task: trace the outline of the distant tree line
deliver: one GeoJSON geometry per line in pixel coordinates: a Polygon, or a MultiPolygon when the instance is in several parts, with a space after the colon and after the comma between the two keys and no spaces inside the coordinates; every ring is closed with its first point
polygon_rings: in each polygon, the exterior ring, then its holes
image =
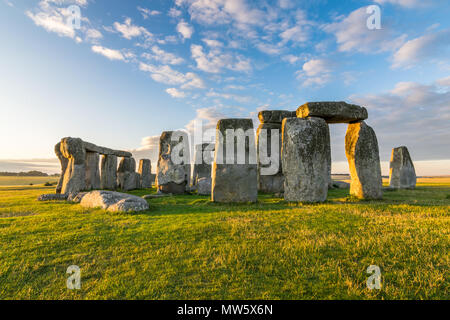
{"type": "MultiPolygon", "coordinates": [[[[27,172],[0,172],[0,176],[14,176],[33,177],[48,177],[49,175],[46,173],[38,171],[29,171],[27,172]]],[[[57,175],[59,174],[54,174],[50,176],[59,176],[57,175]]]]}

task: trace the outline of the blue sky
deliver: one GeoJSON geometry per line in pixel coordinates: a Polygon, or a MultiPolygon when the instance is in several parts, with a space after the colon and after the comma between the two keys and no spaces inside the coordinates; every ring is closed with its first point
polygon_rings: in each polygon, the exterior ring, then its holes
{"type": "MultiPolygon", "coordinates": [[[[0,34],[2,41],[0,56],[0,135],[0,170],[26,168],[31,159],[54,159],[53,146],[63,136],[75,136],[105,146],[134,151],[137,157],[155,158],[161,131],[192,127],[193,120],[203,121],[205,127],[213,127],[221,117],[250,117],[256,120],[257,111],[268,109],[294,109],[308,101],[343,100],[365,106],[369,111],[368,124],[374,127],[378,135],[381,156],[385,169],[392,147],[407,145],[419,168],[419,174],[450,174],[450,18],[450,5],[447,0],[303,1],[284,0],[262,1],[238,0],[126,0],[0,0],[0,34]],[[365,11],[369,5],[378,5],[381,10],[381,29],[369,30],[366,22],[370,15],[365,11]],[[80,29],[74,29],[66,22],[70,18],[69,5],[79,5],[81,14],[80,29]]],[[[334,171],[345,171],[344,137],[345,125],[332,126],[334,171]]]]}

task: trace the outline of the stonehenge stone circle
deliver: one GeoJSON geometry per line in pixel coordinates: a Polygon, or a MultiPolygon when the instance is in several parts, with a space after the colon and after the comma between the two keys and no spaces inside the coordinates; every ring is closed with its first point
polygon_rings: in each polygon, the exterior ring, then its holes
{"type": "Polygon", "coordinates": [[[269,110],[259,112],[258,117],[261,123],[257,130],[257,146],[258,180],[258,190],[267,193],[282,193],[284,189],[284,177],[282,172],[281,159],[281,146],[282,142],[281,127],[282,119],[290,117],[295,117],[295,112],[283,110],[269,110]],[[278,134],[278,148],[272,152],[272,133],[278,134]],[[277,160],[271,158],[278,154],[277,160]]]}
{"type": "Polygon", "coordinates": [[[346,156],[348,160],[351,178],[350,194],[361,199],[382,199],[382,181],[378,142],[374,130],[363,121],[351,124],[349,123],[345,139],[346,156]]]}
{"type": "Polygon", "coordinates": [[[117,187],[117,156],[113,155],[102,155],[101,162],[101,171],[100,175],[101,183],[101,189],[115,190],[117,187]]]}
{"type": "Polygon", "coordinates": [[[151,161],[148,159],[141,159],[139,163],[139,168],[138,172],[140,175],[140,180],[141,188],[151,188],[152,186],[151,167],[151,161]]]}
{"type": "Polygon", "coordinates": [[[287,118],[283,120],[282,127],[283,131],[282,150],[282,165],[285,178],[284,185],[284,197],[286,201],[299,202],[322,202],[326,200],[328,191],[329,179],[329,165],[330,141],[328,131],[328,126],[325,120],[320,118],[312,117],[307,119],[297,118],[287,118]]]}
{"type": "Polygon", "coordinates": [[[99,154],[95,152],[86,152],[86,180],[85,178],[86,184],[85,189],[88,190],[96,190],[100,189],[101,183],[100,179],[99,164],[99,154]]]}
{"type": "Polygon", "coordinates": [[[205,195],[211,195],[211,184],[212,164],[214,156],[213,152],[214,152],[215,145],[210,143],[203,143],[195,146],[195,160],[193,170],[192,184],[197,187],[198,194],[205,195]],[[202,181],[200,186],[200,180],[202,181]],[[209,184],[209,190],[207,189],[209,184]]]}
{"type": "Polygon", "coordinates": [[[190,185],[190,179],[191,169],[189,157],[189,143],[187,134],[181,131],[164,131],[160,137],[159,152],[156,181],[158,191],[164,193],[183,194],[190,185]],[[179,163],[174,163],[173,159],[177,159],[179,163]]]}
{"type": "Polygon", "coordinates": [[[327,123],[351,123],[360,121],[368,119],[368,113],[366,108],[351,104],[348,104],[344,102],[309,102],[297,108],[297,117],[300,118],[315,117],[319,117],[325,119],[327,123]]]}
{"type": "Polygon", "coordinates": [[[389,183],[391,188],[400,189],[415,189],[417,179],[415,169],[407,147],[401,146],[392,150],[392,154],[390,164],[390,170],[389,183]]]}
{"type": "Polygon", "coordinates": [[[216,137],[215,154],[212,173],[212,191],[211,195],[212,201],[225,203],[232,202],[257,202],[257,175],[256,152],[255,140],[253,128],[253,123],[251,119],[223,119],[218,121],[216,132],[216,137]],[[245,133],[250,135],[246,137],[245,133]]]}
{"type": "Polygon", "coordinates": [[[139,174],[135,172],[135,163],[130,152],[115,150],[103,147],[84,141],[79,138],[65,137],[59,143],[55,145],[55,152],[61,164],[61,177],[56,188],[56,193],[61,193],[67,195],[75,195],[81,191],[85,191],[102,188],[109,189],[116,189],[117,185],[117,157],[123,157],[123,161],[129,163],[134,161],[134,166],[130,163],[131,169],[122,172],[129,172],[130,178],[125,179],[125,175],[121,174],[121,187],[125,185],[126,190],[132,190],[140,187],[140,178],[139,174]],[[102,155],[101,162],[101,168],[99,171],[99,160],[100,154],[102,155]]]}

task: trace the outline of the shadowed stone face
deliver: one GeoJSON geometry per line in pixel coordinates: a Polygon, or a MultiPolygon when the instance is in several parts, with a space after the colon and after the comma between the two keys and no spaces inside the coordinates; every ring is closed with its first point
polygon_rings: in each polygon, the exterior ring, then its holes
{"type": "Polygon", "coordinates": [[[254,132],[251,137],[244,138],[243,134],[239,139],[233,134],[239,132],[251,132],[247,130],[253,130],[253,123],[251,119],[223,119],[218,122],[217,127],[216,136],[215,157],[213,165],[212,178],[212,201],[219,202],[257,202],[257,170],[256,159],[251,160],[250,152],[256,153],[255,150],[250,150],[251,148],[255,149],[254,132]],[[245,159],[244,164],[239,164],[238,157],[245,159]],[[227,158],[232,161],[226,161],[227,158]],[[227,129],[229,134],[227,136],[227,129]]]}
{"type": "Polygon", "coordinates": [[[355,196],[361,199],[382,199],[382,179],[377,138],[374,130],[363,121],[353,124],[349,124],[345,138],[346,150],[346,155],[349,163],[349,167],[352,180],[351,184],[350,193],[355,196]]]}
{"type": "Polygon", "coordinates": [[[136,171],[136,162],[134,158],[124,157],[126,158],[122,158],[117,171],[118,183],[119,188],[125,191],[133,190],[140,188],[140,175],[136,171]]]}
{"type": "Polygon", "coordinates": [[[113,155],[103,155],[101,161],[101,189],[115,190],[117,186],[117,157],[113,155]]]}
{"type": "Polygon", "coordinates": [[[61,151],[61,142],[60,142],[55,145],[55,153],[60,162],[61,166],[61,172],[60,177],[58,183],[56,187],[56,194],[60,194],[62,190],[65,173],[67,169],[69,161],[68,159],[64,157],[61,151]]]}
{"type": "Polygon", "coordinates": [[[192,182],[193,186],[197,187],[198,194],[205,195],[211,195],[211,175],[213,158],[215,145],[208,143],[204,143],[202,144],[196,145],[195,152],[195,161],[193,171],[193,175],[192,182]]]}
{"type": "Polygon", "coordinates": [[[411,189],[415,188],[417,179],[415,169],[407,147],[404,146],[393,149],[390,164],[390,178],[389,180],[391,188],[404,189],[411,189]]]}
{"type": "Polygon", "coordinates": [[[351,123],[368,119],[368,113],[366,108],[351,104],[348,104],[344,102],[309,102],[299,107],[296,114],[298,118],[319,117],[325,119],[327,123],[351,123]]]}
{"type": "Polygon", "coordinates": [[[152,186],[151,167],[151,161],[148,159],[141,159],[139,165],[139,172],[141,179],[141,187],[144,188],[151,188],[152,186]]]}
{"type": "Polygon", "coordinates": [[[99,161],[99,154],[95,152],[86,152],[86,190],[95,190],[100,188],[100,182],[99,161]]]}
{"type": "Polygon", "coordinates": [[[63,138],[61,142],[61,147],[60,149],[63,156],[69,160],[68,165],[64,175],[63,184],[62,188],[61,193],[65,194],[76,193],[86,189],[85,180],[85,164],[86,152],[83,145],[83,141],[78,138],[63,138]]]}
{"type": "Polygon", "coordinates": [[[285,177],[284,186],[284,196],[286,201],[313,202],[322,202],[326,200],[327,196],[329,180],[328,163],[330,155],[330,142],[327,123],[322,119],[313,117],[308,119],[290,118],[283,120],[282,129],[283,127],[282,160],[283,172],[285,177]]]}

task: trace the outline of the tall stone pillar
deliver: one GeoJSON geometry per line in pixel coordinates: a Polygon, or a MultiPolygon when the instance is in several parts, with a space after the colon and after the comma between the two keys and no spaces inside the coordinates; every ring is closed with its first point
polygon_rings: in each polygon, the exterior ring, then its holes
{"type": "Polygon", "coordinates": [[[68,165],[66,170],[64,174],[63,185],[60,193],[66,194],[77,193],[81,191],[86,189],[85,180],[85,164],[86,152],[82,140],[78,138],[72,138],[63,138],[61,142],[61,152],[64,157],[68,159],[68,165]]]}
{"type": "Polygon", "coordinates": [[[192,183],[197,189],[197,193],[200,195],[211,195],[212,171],[212,164],[214,156],[213,156],[215,145],[208,143],[204,143],[195,146],[195,161],[193,170],[193,174],[192,183]]]}
{"type": "Polygon", "coordinates": [[[417,178],[414,166],[407,147],[404,146],[396,148],[392,149],[392,154],[390,164],[390,173],[389,182],[391,188],[402,189],[414,189],[416,185],[417,178]]]}
{"type": "Polygon", "coordinates": [[[56,193],[59,194],[61,193],[63,186],[63,184],[65,173],[67,169],[69,161],[68,159],[64,157],[61,151],[61,142],[60,142],[55,145],[55,153],[60,162],[61,166],[61,172],[59,180],[56,187],[56,193]]]}
{"type": "Polygon", "coordinates": [[[101,189],[111,190],[115,190],[117,187],[117,156],[113,155],[102,155],[101,162],[101,171],[100,175],[101,183],[101,189]]]}
{"type": "Polygon", "coordinates": [[[139,168],[138,172],[140,175],[141,183],[141,187],[144,188],[151,188],[152,186],[151,167],[151,160],[149,159],[141,159],[139,164],[139,168]]]}
{"type": "Polygon", "coordinates": [[[282,125],[283,135],[282,160],[283,172],[285,177],[284,186],[284,197],[286,201],[301,202],[322,202],[326,200],[328,191],[329,177],[330,142],[327,122],[320,118],[312,117],[307,119],[295,118],[288,118],[284,119],[282,125]]]}
{"type": "Polygon", "coordinates": [[[217,125],[216,136],[215,155],[212,173],[212,201],[217,202],[257,202],[257,175],[256,152],[255,140],[253,128],[253,123],[251,119],[221,119],[217,125]]]}
{"type": "Polygon", "coordinates": [[[361,199],[382,199],[382,178],[378,142],[374,130],[363,121],[348,124],[345,140],[346,155],[349,163],[349,167],[352,181],[351,183],[350,194],[361,199]]]}
{"type": "Polygon", "coordinates": [[[130,157],[123,157],[120,162],[117,172],[118,182],[118,186],[121,190],[126,191],[134,190],[140,188],[140,175],[136,171],[136,162],[134,158],[130,157]]]}
{"type": "Polygon", "coordinates": [[[296,112],[281,110],[276,110],[272,111],[261,111],[258,116],[261,123],[257,130],[257,147],[258,169],[258,190],[267,193],[282,193],[284,190],[284,177],[282,172],[281,155],[281,146],[282,142],[281,127],[282,120],[285,118],[296,117],[296,112]],[[275,151],[271,149],[275,147],[275,151]]]}
{"type": "Polygon", "coordinates": [[[100,183],[99,160],[99,154],[95,152],[86,152],[86,175],[85,180],[86,186],[86,190],[96,190],[100,189],[101,184],[100,183]]]}
{"type": "Polygon", "coordinates": [[[189,142],[187,134],[181,131],[165,131],[160,135],[159,154],[157,166],[156,183],[159,192],[177,194],[182,194],[186,192],[186,188],[190,186],[190,178],[191,172],[189,146],[189,142]]]}

